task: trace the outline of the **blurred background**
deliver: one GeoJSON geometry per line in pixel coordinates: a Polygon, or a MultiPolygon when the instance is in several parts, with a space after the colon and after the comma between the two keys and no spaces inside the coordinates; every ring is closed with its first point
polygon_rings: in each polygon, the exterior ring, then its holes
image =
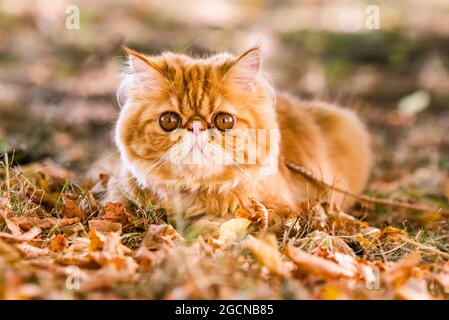
{"type": "Polygon", "coordinates": [[[113,149],[111,131],[119,108],[114,96],[123,60],[122,44],[136,50],[154,54],[167,50],[198,55],[227,50],[237,54],[255,44],[260,44],[265,55],[264,68],[271,76],[277,90],[285,90],[305,98],[317,98],[340,103],[357,110],[367,123],[372,134],[377,159],[369,192],[378,195],[387,194],[425,199],[441,205],[446,205],[445,192],[449,194],[447,175],[449,167],[449,0],[409,0],[381,1],[343,0],[329,1],[309,0],[295,1],[249,0],[240,1],[208,0],[171,1],[167,0],[127,1],[49,0],[30,1],[22,0],[0,0],[0,148],[14,154],[15,163],[22,165],[37,162],[52,162],[83,175],[96,163],[102,162],[113,149]]]}

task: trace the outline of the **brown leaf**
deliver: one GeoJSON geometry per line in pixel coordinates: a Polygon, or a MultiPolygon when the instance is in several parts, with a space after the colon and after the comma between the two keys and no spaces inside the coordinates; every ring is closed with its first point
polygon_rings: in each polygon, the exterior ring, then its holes
{"type": "Polygon", "coordinates": [[[60,227],[59,229],[68,237],[69,237],[75,234],[75,235],[79,233],[81,231],[85,231],[85,228],[82,223],[78,222],[78,223],[68,225],[60,227]]]}
{"type": "Polygon", "coordinates": [[[99,265],[112,267],[116,270],[128,270],[137,268],[137,263],[132,258],[128,256],[131,252],[131,250],[122,244],[120,234],[112,232],[103,233],[92,230],[89,233],[90,244],[89,242],[90,255],[99,265]]]}
{"type": "Polygon", "coordinates": [[[0,232],[0,238],[4,238],[13,240],[18,241],[30,241],[34,239],[35,237],[41,233],[41,228],[37,227],[33,227],[27,232],[23,234],[19,235],[15,235],[8,233],[0,232]]]}
{"type": "Polygon", "coordinates": [[[102,219],[114,222],[118,222],[125,226],[126,225],[130,222],[130,215],[127,211],[124,205],[120,203],[115,203],[109,202],[104,205],[104,209],[105,213],[102,217],[102,219]]]}
{"type": "Polygon", "coordinates": [[[261,203],[254,198],[251,197],[250,200],[253,206],[254,215],[253,216],[253,221],[257,224],[255,225],[259,225],[261,230],[266,230],[268,226],[269,217],[269,213],[266,207],[261,203]]]}
{"type": "Polygon", "coordinates": [[[88,291],[104,289],[115,289],[120,282],[135,283],[138,278],[137,270],[139,265],[130,256],[122,256],[124,257],[114,258],[110,260],[103,261],[103,267],[97,271],[90,277],[83,281],[80,288],[84,291],[88,291]]]}
{"type": "Polygon", "coordinates": [[[80,253],[76,252],[68,252],[62,254],[55,257],[55,262],[59,264],[68,266],[73,265],[74,265],[85,268],[89,268],[93,267],[98,266],[98,265],[90,255],[89,253],[85,252],[80,253]]]}
{"type": "Polygon", "coordinates": [[[407,233],[403,230],[389,226],[388,226],[383,229],[376,235],[378,239],[382,240],[387,238],[394,239],[408,238],[408,237],[407,233]]]}
{"type": "Polygon", "coordinates": [[[100,205],[99,201],[96,200],[91,191],[87,191],[86,193],[86,197],[81,201],[80,206],[85,212],[89,212],[90,214],[94,213],[98,213],[101,209],[101,205],[100,205]]]}
{"type": "Polygon", "coordinates": [[[88,235],[90,240],[89,245],[88,247],[90,251],[94,251],[101,250],[103,247],[105,239],[104,235],[103,235],[95,230],[96,229],[91,229],[93,230],[90,230],[88,235]]]}
{"type": "Polygon", "coordinates": [[[345,277],[350,278],[354,276],[355,274],[353,270],[344,268],[336,263],[332,262],[320,257],[312,255],[290,245],[286,247],[285,252],[286,256],[292,260],[300,269],[302,271],[318,276],[331,279],[345,277]]]}
{"type": "Polygon", "coordinates": [[[33,239],[42,232],[41,228],[36,226],[35,226],[30,229],[30,230],[23,234],[22,233],[21,239],[26,240],[24,241],[29,241],[33,239]]]}
{"type": "MultiPolygon", "coordinates": [[[[297,239],[295,242],[295,246],[300,247],[305,251],[310,252],[314,252],[317,250],[322,250],[326,249],[332,251],[332,256],[336,252],[338,252],[350,255],[354,255],[354,251],[350,248],[342,238],[333,236],[331,234],[318,230],[314,230],[316,231],[311,232],[304,238],[297,239]]],[[[319,251],[317,255],[320,255],[319,251]]],[[[325,256],[322,257],[326,258],[325,256]]]]}
{"type": "Polygon", "coordinates": [[[249,235],[248,238],[245,242],[245,245],[262,265],[266,266],[271,272],[277,275],[281,276],[285,276],[286,274],[279,250],[276,238],[273,234],[266,234],[262,239],[258,239],[249,235]]]}
{"type": "Polygon", "coordinates": [[[64,184],[66,180],[72,180],[74,179],[74,175],[69,171],[65,169],[54,164],[42,164],[40,170],[43,173],[54,179],[56,178],[60,180],[58,184],[64,184]]]}
{"type": "Polygon", "coordinates": [[[408,300],[430,300],[434,299],[430,294],[428,290],[426,281],[423,279],[410,278],[406,283],[397,289],[395,291],[393,295],[395,299],[408,300]]]}
{"type": "Polygon", "coordinates": [[[153,267],[160,264],[165,259],[170,255],[170,249],[167,249],[167,247],[162,248],[162,250],[152,251],[148,250],[145,246],[140,246],[135,252],[133,256],[138,261],[141,268],[146,268],[153,267]]]}
{"type": "Polygon", "coordinates": [[[113,222],[105,220],[93,219],[94,220],[89,220],[88,225],[89,223],[89,229],[98,231],[103,232],[115,232],[122,233],[122,225],[121,223],[113,222]]]}
{"type": "Polygon", "coordinates": [[[45,256],[48,256],[49,252],[47,248],[39,248],[26,243],[21,243],[16,245],[16,246],[26,258],[33,258],[45,256]]]}
{"type": "Polygon", "coordinates": [[[266,230],[268,227],[269,217],[269,213],[267,208],[261,203],[251,196],[249,199],[251,201],[252,209],[248,210],[244,208],[238,208],[235,214],[237,218],[242,218],[247,219],[260,230],[266,230]]]}
{"type": "Polygon", "coordinates": [[[62,227],[76,223],[81,221],[79,218],[66,218],[60,219],[51,217],[47,218],[30,217],[22,216],[20,217],[12,217],[11,220],[18,224],[21,228],[26,229],[30,229],[35,226],[45,229],[56,227],[62,227]]]}
{"type": "Polygon", "coordinates": [[[157,224],[153,224],[149,226],[149,227],[144,236],[142,243],[143,246],[150,250],[158,250],[166,246],[170,247],[174,247],[176,243],[182,241],[182,238],[179,234],[171,225],[167,224],[155,225],[157,224]]]}
{"type": "Polygon", "coordinates": [[[80,208],[77,202],[69,196],[67,195],[63,195],[62,198],[62,204],[63,202],[62,209],[62,213],[64,218],[78,218],[82,221],[85,215],[84,211],[80,208]]]}
{"type": "Polygon", "coordinates": [[[414,267],[418,265],[421,259],[421,255],[417,252],[413,252],[398,262],[390,269],[386,271],[381,275],[386,284],[395,287],[399,286],[405,283],[412,273],[414,267]]]}
{"type": "Polygon", "coordinates": [[[10,210],[8,207],[4,206],[5,207],[0,207],[0,216],[2,216],[4,221],[5,221],[7,227],[12,234],[12,235],[16,236],[20,236],[22,235],[22,231],[19,226],[16,222],[12,221],[8,218],[8,214],[10,214],[10,210]]]}
{"type": "Polygon", "coordinates": [[[337,212],[330,211],[329,213],[328,211],[329,221],[331,224],[331,230],[337,235],[352,236],[356,234],[364,234],[373,233],[377,231],[378,229],[370,227],[368,223],[360,221],[352,216],[341,211],[335,211],[337,212]]]}
{"type": "Polygon", "coordinates": [[[50,250],[55,253],[60,253],[64,251],[68,246],[68,241],[66,237],[65,239],[65,236],[61,234],[57,234],[52,240],[49,245],[50,250]]]}

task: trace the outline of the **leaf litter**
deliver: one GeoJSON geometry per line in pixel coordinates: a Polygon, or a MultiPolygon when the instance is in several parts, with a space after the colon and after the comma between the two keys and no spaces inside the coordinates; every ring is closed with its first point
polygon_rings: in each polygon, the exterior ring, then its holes
{"type": "Polygon", "coordinates": [[[127,207],[119,203],[99,203],[101,191],[96,191],[95,186],[105,179],[104,175],[92,182],[76,182],[60,168],[34,167],[33,170],[7,168],[9,179],[1,184],[0,212],[0,297],[7,299],[93,298],[184,299],[240,298],[245,299],[443,299],[449,296],[449,270],[448,253],[445,249],[419,240],[404,229],[388,226],[377,228],[368,223],[319,201],[305,202],[298,214],[284,222],[282,232],[272,232],[280,222],[274,218],[275,214],[253,198],[251,208],[238,208],[233,218],[223,222],[217,235],[202,234],[191,240],[161,219],[151,215],[142,215],[139,208],[127,207]],[[72,286],[73,278],[80,286],[72,286]]]}

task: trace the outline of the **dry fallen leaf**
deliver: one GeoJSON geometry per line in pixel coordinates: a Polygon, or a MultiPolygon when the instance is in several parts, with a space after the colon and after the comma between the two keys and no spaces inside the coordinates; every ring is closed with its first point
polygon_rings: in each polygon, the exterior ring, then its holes
{"type": "Polygon", "coordinates": [[[358,234],[365,234],[363,235],[375,233],[379,229],[368,226],[368,223],[359,220],[352,216],[341,211],[328,212],[329,221],[331,224],[331,229],[335,235],[348,236],[352,236],[358,234]]]}
{"type": "Polygon", "coordinates": [[[276,237],[272,234],[266,234],[263,238],[259,239],[249,235],[245,241],[245,245],[262,265],[266,266],[272,273],[281,276],[285,276],[286,274],[282,260],[281,255],[279,251],[277,242],[276,237]]]}
{"type": "Polygon", "coordinates": [[[102,219],[110,221],[115,222],[121,223],[124,227],[125,226],[129,223],[130,219],[130,215],[127,211],[125,207],[122,203],[115,203],[109,202],[104,205],[104,214],[102,217],[102,219]]]}
{"type": "Polygon", "coordinates": [[[407,282],[398,288],[394,291],[393,295],[395,299],[410,300],[430,300],[434,299],[430,294],[428,290],[426,281],[423,279],[409,278],[407,282]]]}
{"type": "Polygon", "coordinates": [[[62,213],[64,218],[78,218],[82,221],[84,218],[85,213],[84,212],[80,207],[76,201],[67,195],[63,195],[62,198],[62,213]]]}
{"type": "Polygon", "coordinates": [[[68,241],[66,237],[65,239],[65,236],[61,234],[58,234],[52,239],[49,245],[50,250],[55,253],[60,253],[64,251],[68,246],[68,241]]]}
{"type": "Polygon", "coordinates": [[[421,259],[421,255],[417,252],[413,252],[406,257],[402,259],[398,262],[390,269],[386,271],[382,274],[382,278],[386,284],[395,287],[405,283],[410,276],[413,270],[413,268],[419,264],[421,259]]]}
{"type": "Polygon", "coordinates": [[[39,248],[26,243],[21,243],[16,245],[16,246],[22,253],[26,258],[32,258],[44,256],[48,256],[50,251],[46,248],[39,248]]]}
{"type": "Polygon", "coordinates": [[[94,230],[102,232],[113,232],[122,233],[122,224],[120,223],[105,220],[94,219],[90,220],[89,220],[88,224],[90,230],[94,230]]]}
{"type": "Polygon", "coordinates": [[[248,232],[248,228],[251,223],[251,221],[247,219],[243,218],[239,218],[235,219],[231,219],[223,223],[220,227],[219,235],[219,239],[223,241],[230,240],[236,240],[244,237],[248,232]]]}
{"type": "Polygon", "coordinates": [[[319,250],[327,249],[332,251],[332,255],[334,252],[338,252],[350,255],[354,255],[354,251],[350,248],[342,238],[333,236],[325,232],[318,230],[311,232],[306,237],[297,239],[294,244],[295,246],[300,247],[305,251],[310,252],[314,252],[318,249],[319,250]]]}
{"type": "Polygon", "coordinates": [[[168,224],[164,224],[160,225],[154,224],[150,225],[143,238],[142,245],[149,250],[158,250],[166,246],[170,247],[174,247],[176,243],[181,242],[182,238],[176,230],[172,226],[168,224]]]}
{"type": "Polygon", "coordinates": [[[302,271],[318,276],[326,278],[336,278],[345,277],[352,278],[355,274],[352,269],[347,269],[341,266],[336,263],[332,262],[320,257],[312,255],[290,245],[286,247],[285,252],[286,256],[292,260],[300,269],[302,271]]]}
{"type": "Polygon", "coordinates": [[[237,218],[242,218],[250,220],[252,225],[254,225],[259,230],[267,230],[269,222],[270,215],[268,209],[261,203],[251,196],[249,199],[251,202],[251,208],[238,208],[235,214],[237,218]]]}
{"type": "Polygon", "coordinates": [[[42,230],[40,227],[35,226],[33,227],[25,233],[21,235],[21,239],[22,239],[25,241],[29,241],[33,239],[40,234],[41,234],[42,230]]]}
{"type": "Polygon", "coordinates": [[[83,284],[84,290],[91,290],[99,288],[107,288],[114,287],[116,282],[123,281],[135,281],[138,276],[136,272],[138,267],[137,263],[130,255],[132,251],[121,243],[121,238],[119,234],[113,232],[101,233],[94,230],[89,231],[90,244],[89,242],[90,255],[95,262],[101,267],[96,273],[89,278],[87,282],[83,284]]]}
{"type": "Polygon", "coordinates": [[[80,218],[66,218],[60,219],[51,217],[47,218],[29,217],[23,216],[18,217],[12,217],[11,220],[18,224],[21,228],[26,229],[30,229],[34,226],[41,227],[39,228],[46,229],[56,227],[62,227],[80,222],[80,218]]]}
{"type": "Polygon", "coordinates": [[[4,238],[13,240],[18,241],[29,241],[33,240],[36,236],[40,234],[42,230],[38,227],[34,227],[29,230],[29,231],[25,233],[20,235],[16,235],[8,233],[0,232],[0,238],[4,238]]]}
{"type": "Polygon", "coordinates": [[[69,266],[73,265],[76,266],[84,268],[88,268],[97,267],[98,265],[93,259],[88,252],[79,253],[71,252],[65,252],[61,255],[59,255],[55,257],[55,262],[62,265],[69,266]]]}
{"type": "Polygon", "coordinates": [[[0,216],[2,216],[5,223],[10,232],[15,236],[20,236],[22,235],[22,231],[19,226],[16,222],[12,221],[8,218],[8,213],[10,212],[9,208],[5,207],[0,207],[0,216]]]}
{"type": "Polygon", "coordinates": [[[113,232],[102,233],[92,229],[89,233],[89,249],[93,257],[98,261],[102,261],[102,262],[116,259],[117,258],[121,258],[130,253],[131,253],[131,250],[122,244],[120,234],[113,232]]]}
{"type": "Polygon", "coordinates": [[[88,235],[90,241],[88,247],[90,251],[94,251],[101,250],[103,247],[105,239],[105,236],[101,233],[97,232],[95,229],[91,229],[93,230],[90,230],[88,235]]]}
{"type": "Polygon", "coordinates": [[[388,238],[395,239],[408,238],[408,237],[407,233],[403,230],[389,226],[387,226],[378,233],[376,235],[378,239],[384,239],[388,237],[388,238]]]}

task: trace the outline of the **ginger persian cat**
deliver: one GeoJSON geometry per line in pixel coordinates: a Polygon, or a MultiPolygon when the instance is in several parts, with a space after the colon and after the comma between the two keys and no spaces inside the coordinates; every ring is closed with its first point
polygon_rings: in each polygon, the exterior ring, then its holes
{"type": "MultiPolygon", "coordinates": [[[[259,48],[252,48],[238,57],[223,52],[206,58],[194,58],[184,55],[167,52],[157,56],[149,56],[127,49],[128,63],[119,92],[126,99],[116,124],[115,138],[121,157],[121,171],[111,182],[109,201],[130,200],[139,204],[149,201],[166,209],[168,217],[182,217],[206,229],[217,221],[232,217],[238,207],[249,208],[251,196],[262,203],[274,214],[283,217],[296,213],[299,204],[311,197],[317,197],[321,190],[296,173],[290,171],[283,162],[284,157],[304,167],[323,181],[357,193],[363,191],[369,175],[370,159],[369,136],[363,124],[352,111],[323,102],[298,100],[286,94],[277,93],[261,70],[261,56],[259,48]]],[[[352,201],[334,193],[330,201],[343,208],[350,206],[352,201]]]]}

